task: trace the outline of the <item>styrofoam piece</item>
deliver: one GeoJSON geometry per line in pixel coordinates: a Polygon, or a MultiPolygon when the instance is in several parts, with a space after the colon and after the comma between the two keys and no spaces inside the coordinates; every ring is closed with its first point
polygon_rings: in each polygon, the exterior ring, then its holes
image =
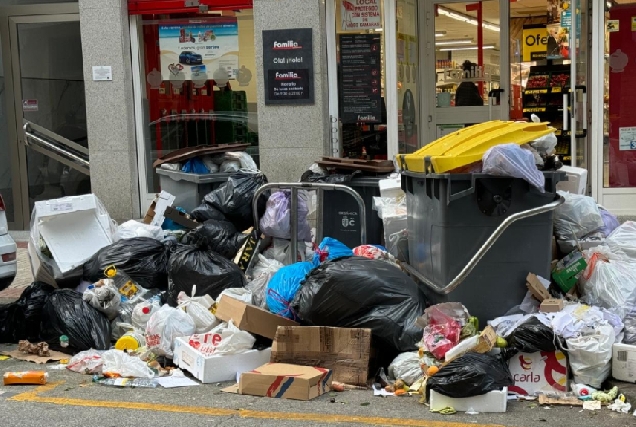
{"type": "Polygon", "coordinates": [[[631,345],[619,343],[613,345],[612,370],[612,377],[617,380],[632,383],[636,383],[636,345],[631,345]]]}
{"type": "Polygon", "coordinates": [[[189,345],[187,336],[180,338],[176,338],[173,359],[174,364],[188,371],[197,379],[203,383],[212,383],[236,380],[237,376],[244,372],[250,371],[270,362],[271,354],[271,347],[264,350],[251,350],[244,353],[237,354],[212,356],[205,355],[189,345]]]}
{"type": "Polygon", "coordinates": [[[451,407],[460,412],[464,412],[470,409],[480,413],[501,413],[506,412],[507,406],[507,400],[508,388],[504,387],[501,391],[492,391],[484,395],[470,397],[468,398],[453,398],[445,396],[433,390],[430,393],[430,410],[440,410],[446,407],[451,407]]]}
{"type": "Polygon", "coordinates": [[[395,177],[390,177],[379,181],[380,196],[383,198],[397,198],[404,195],[404,193],[401,187],[401,179],[399,175],[395,177]]]}
{"type": "Polygon", "coordinates": [[[95,195],[74,196],[38,202],[35,203],[33,221],[37,228],[35,232],[43,238],[61,272],[66,273],[82,265],[99,250],[111,244],[115,229],[110,217],[95,195]]]}
{"type": "Polygon", "coordinates": [[[563,166],[559,171],[567,173],[568,181],[560,181],[556,186],[557,190],[565,191],[574,194],[584,195],[586,192],[588,171],[582,168],[566,166],[563,166]]]}

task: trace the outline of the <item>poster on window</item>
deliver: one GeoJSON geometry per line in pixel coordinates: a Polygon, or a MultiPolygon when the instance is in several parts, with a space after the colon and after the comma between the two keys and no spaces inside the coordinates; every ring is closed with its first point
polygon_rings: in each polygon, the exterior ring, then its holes
{"type": "Polygon", "coordinates": [[[238,71],[238,55],[239,51],[238,32],[238,26],[236,18],[223,18],[212,21],[193,23],[189,21],[178,22],[172,21],[168,24],[159,26],[159,40],[161,73],[163,80],[203,80],[226,77],[228,79],[235,79],[238,71]]]}
{"type": "Polygon", "coordinates": [[[340,0],[341,20],[341,30],[346,31],[353,31],[375,29],[382,28],[382,24],[380,4],[380,0],[340,0]]]}

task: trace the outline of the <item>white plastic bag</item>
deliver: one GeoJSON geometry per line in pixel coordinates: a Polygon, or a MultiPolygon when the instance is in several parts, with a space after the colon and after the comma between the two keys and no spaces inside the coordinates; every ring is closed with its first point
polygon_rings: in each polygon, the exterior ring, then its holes
{"type": "Polygon", "coordinates": [[[214,315],[209,310],[215,301],[208,295],[205,295],[201,297],[190,297],[185,294],[185,292],[179,292],[177,300],[180,308],[185,310],[188,315],[192,318],[195,324],[197,334],[208,332],[219,323],[214,315]]]}
{"type": "Polygon", "coordinates": [[[569,360],[572,370],[575,382],[592,386],[596,388],[600,388],[602,384],[609,375],[611,369],[612,347],[615,342],[615,336],[613,328],[609,325],[605,324],[599,326],[593,330],[585,332],[578,337],[572,338],[566,340],[569,356],[569,360]]]}
{"type": "Polygon", "coordinates": [[[631,259],[636,260],[636,222],[627,221],[613,231],[606,240],[606,244],[614,253],[619,254],[631,259]]]}
{"type": "Polygon", "coordinates": [[[226,295],[236,300],[243,302],[247,304],[252,304],[253,299],[252,298],[252,293],[249,289],[241,288],[229,288],[222,291],[220,295],[217,297],[216,302],[218,304],[222,296],[226,295]]]}
{"type": "Polygon", "coordinates": [[[566,201],[555,209],[554,222],[555,232],[557,236],[567,239],[581,238],[588,234],[593,232],[604,226],[604,223],[600,212],[595,200],[591,197],[558,191],[558,194],[564,198],[566,201]]]}
{"type": "Polygon", "coordinates": [[[132,357],[123,351],[114,349],[104,352],[102,356],[103,360],[103,374],[107,376],[115,376],[127,378],[153,378],[155,375],[145,362],[136,357],[132,357]]]}
{"type": "Polygon", "coordinates": [[[240,169],[254,171],[258,171],[258,167],[251,156],[246,152],[229,152],[225,154],[226,159],[234,159],[240,161],[240,169]]]}
{"type": "Polygon", "coordinates": [[[243,353],[252,349],[256,339],[249,333],[238,329],[231,320],[229,323],[222,323],[206,334],[200,335],[194,335],[190,337],[189,344],[202,353],[208,355],[227,355],[243,353]]]}
{"type": "MultiPolygon", "coordinates": [[[[555,133],[550,133],[550,134],[543,136],[532,142],[531,141],[531,146],[535,148],[539,152],[543,154],[549,155],[554,151],[556,147],[558,142],[555,133]]],[[[531,120],[535,123],[540,123],[539,117],[532,113],[531,120]]]]}
{"type": "Polygon", "coordinates": [[[407,385],[411,385],[423,376],[422,369],[420,365],[420,361],[418,351],[413,352],[408,352],[402,353],[396,357],[388,367],[388,373],[391,378],[402,379],[407,385]]]}
{"type": "MultiPolygon", "coordinates": [[[[288,261],[288,254],[291,249],[291,242],[288,240],[274,238],[272,244],[263,254],[266,258],[275,260],[281,263],[286,264],[288,261]]],[[[302,262],[313,258],[313,251],[305,243],[299,241],[297,248],[297,262],[302,262]]]]}
{"type": "Polygon", "coordinates": [[[134,220],[130,220],[120,225],[119,225],[113,239],[116,242],[120,240],[138,237],[144,237],[153,238],[158,240],[162,240],[164,236],[164,232],[160,227],[142,223],[134,220]]]}
{"type": "Polygon", "coordinates": [[[160,301],[160,297],[154,297],[149,300],[141,302],[134,306],[131,317],[132,325],[133,327],[142,331],[146,331],[146,326],[148,321],[153,314],[161,308],[160,301]]]}
{"type": "Polygon", "coordinates": [[[514,144],[506,144],[493,147],[486,151],[483,157],[483,173],[491,175],[502,176],[507,176],[524,179],[539,190],[541,192],[545,192],[545,178],[542,172],[537,169],[535,162],[534,155],[528,150],[522,148],[518,145],[514,144]]]}
{"type": "Polygon", "coordinates": [[[636,260],[625,259],[620,255],[614,253],[606,246],[599,246],[584,253],[588,266],[586,270],[581,277],[581,290],[584,301],[591,305],[604,308],[617,315],[622,321],[636,306],[636,260]]]}
{"type": "Polygon", "coordinates": [[[219,169],[220,173],[233,173],[237,172],[241,169],[241,165],[239,161],[237,160],[225,160],[221,165],[219,169]]]}
{"type": "Polygon", "coordinates": [[[246,289],[251,290],[254,305],[264,309],[267,309],[266,299],[267,285],[273,276],[279,269],[283,267],[283,264],[275,260],[265,258],[262,254],[258,254],[258,261],[252,270],[251,275],[252,280],[247,284],[246,289]]]}
{"type": "Polygon", "coordinates": [[[91,349],[89,350],[80,352],[71,358],[66,368],[71,371],[83,374],[102,374],[103,359],[102,356],[103,352],[91,349]]]}
{"type": "Polygon", "coordinates": [[[146,329],[146,341],[148,349],[152,351],[157,355],[163,355],[169,358],[173,357],[174,342],[177,337],[183,337],[192,335],[195,331],[196,327],[192,318],[182,310],[163,305],[156,313],[152,315],[147,324],[146,329]]]}
{"type": "Polygon", "coordinates": [[[118,316],[121,303],[121,295],[113,283],[112,280],[106,279],[101,287],[92,285],[83,293],[83,300],[87,302],[92,306],[106,315],[111,321],[118,316]]]}

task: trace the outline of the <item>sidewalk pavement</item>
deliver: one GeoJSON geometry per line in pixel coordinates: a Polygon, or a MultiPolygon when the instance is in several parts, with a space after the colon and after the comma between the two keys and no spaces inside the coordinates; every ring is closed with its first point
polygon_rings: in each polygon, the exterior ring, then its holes
{"type": "Polygon", "coordinates": [[[17,274],[15,279],[11,285],[6,289],[0,292],[0,304],[4,304],[12,302],[19,298],[25,288],[29,286],[33,281],[33,278],[27,250],[27,242],[17,242],[18,247],[17,254],[17,274]]]}

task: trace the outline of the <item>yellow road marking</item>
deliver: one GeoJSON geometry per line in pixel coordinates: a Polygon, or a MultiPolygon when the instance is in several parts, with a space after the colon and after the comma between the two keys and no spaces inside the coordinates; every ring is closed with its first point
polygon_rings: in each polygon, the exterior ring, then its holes
{"type": "Polygon", "coordinates": [[[503,427],[499,425],[435,421],[430,420],[357,416],[330,414],[257,411],[240,409],[238,410],[199,406],[188,406],[138,402],[108,401],[40,396],[41,394],[51,391],[63,383],[63,381],[48,384],[31,391],[22,393],[7,399],[11,401],[44,403],[65,406],[94,407],[181,413],[187,413],[195,415],[218,417],[225,417],[236,416],[247,419],[265,419],[278,420],[283,419],[288,420],[329,424],[341,423],[346,424],[380,425],[426,427],[503,427]]]}

